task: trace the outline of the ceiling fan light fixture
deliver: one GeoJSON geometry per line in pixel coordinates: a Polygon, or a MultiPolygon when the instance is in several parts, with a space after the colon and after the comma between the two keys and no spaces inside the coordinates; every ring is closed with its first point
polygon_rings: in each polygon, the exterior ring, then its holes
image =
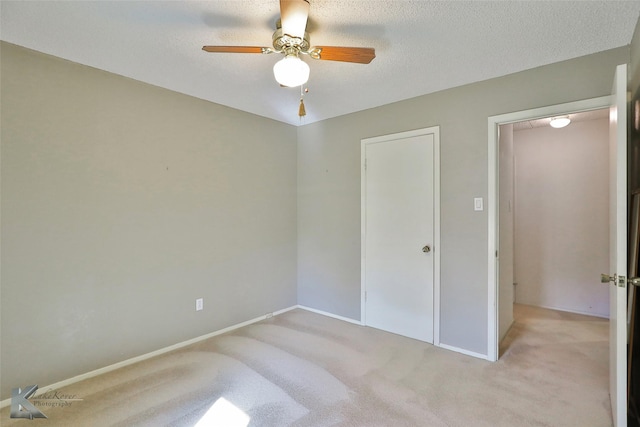
{"type": "Polygon", "coordinates": [[[308,81],[310,70],[309,66],[296,55],[292,54],[286,56],[275,64],[273,68],[275,78],[278,83],[284,86],[291,87],[301,86],[308,81]]]}
{"type": "Polygon", "coordinates": [[[570,124],[571,121],[568,116],[564,116],[562,117],[557,117],[553,118],[550,122],[550,126],[554,128],[561,128],[565,127],[570,124]]]}

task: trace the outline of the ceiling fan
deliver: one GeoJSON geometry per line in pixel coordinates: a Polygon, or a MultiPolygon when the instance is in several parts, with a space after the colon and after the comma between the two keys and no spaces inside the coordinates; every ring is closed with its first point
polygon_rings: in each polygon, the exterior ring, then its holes
{"type": "Polygon", "coordinates": [[[203,50],[208,52],[231,53],[260,53],[264,54],[281,53],[285,57],[274,65],[274,74],[276,81],[283,86],[290,87],[300,86],[307,82],[309,75],[309,66],[299,58],[301,54],[306,55],[317,60],[326,60],[368,64],[375,58],[375,48],[321,46],[311,47],[306,29],[310,5],[308,0],[280,0],[281,19],[276,23],[276,29],[272,37],[272,47],[244,46],[203,46],[203,50]]]}

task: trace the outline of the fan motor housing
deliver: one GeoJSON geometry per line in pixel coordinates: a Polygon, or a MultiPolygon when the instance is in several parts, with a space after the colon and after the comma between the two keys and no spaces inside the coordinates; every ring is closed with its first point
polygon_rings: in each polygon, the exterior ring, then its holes
{"type": "Polygon", "coordinates": [[[310,40],[309,36],[307,32],[304,33],[304,38],[292,37],[288,35],[283,33],[281,28],[277,28],[272,37],[273,42],[273,46],[275,50],[279,52],[288,50],[292,48],[300,52],[307,52],[310,46],[310,40]]]}

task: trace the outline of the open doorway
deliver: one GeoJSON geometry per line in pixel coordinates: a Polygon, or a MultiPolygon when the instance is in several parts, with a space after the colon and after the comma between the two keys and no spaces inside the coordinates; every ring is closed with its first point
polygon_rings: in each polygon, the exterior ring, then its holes
{"type": "MultiPolygon", "coordinates": [[[[627,214],[628,196],[628,128],[627,64],[617,66],[613,81],[611,96],[489,117],[488,122],[488,250],[488,301],[489,307],[487,360],[494,361],[498,359],[499,325],[500,312],[499,308],[498,275],[500,260],[499,238],[498,173],[499,126],[538,118],[562,115],[610,107],[609,146],[608,160],[609,166],[609,272],[601,275],[601,281],[608,284],[610,308],[608,342],[608,355],[604,351],[600,363],[608,365],[608,385],[614,424],[626,417],[627,407],[627,376],[628,372],[627,353],[627,320],[628,230],[627,214]]],[[[564,360],[573,360],[576,356],[562,355],[564,360]]],[[[557,343],[566,342],[566,338],[559,335],[557,343]]],[[[590,354],[591,348],[586,342],[590,354]]]]}
{"type": "MultiPolygon", "coordinates": [[[[527,125],[533,128],[532,122],[541,119],[547,119],[551,117],[563,116],[608,108],[610,101],[610,97],[601,97],[586,100],[528,110],[489,117],[488,121],[489,127],[488,150],[489,154],[488,199],[488,303],[489,310],[488,323],[488,340],[487,359],[494,361],[498,359],[498,344],[512,323],[514,294],[513,289],[513,281],[503,280],[502,284],[507,286],[500,287],[499,273],[503,258],[506,265],[513,265],[513,258],[509,259],[508,253],[504,252],[500,246],[500,235],[499,228],[500,224],[499,187],[499,133],[500,126],[523,122],[531,122],[527,125]],[[510,306],[511,312],[506,311],[510,306]]],[[[601,160],[607,163],[606,157],[601,160]]],[[[513,200],[510,205],[513,211],[513,200]]]]}
{"type": "Polygon", "coordinates": [[[602,285],[598,279],[600,272],[607,270],[609,257],[608,202],[609,198],[608,177],[609,170],[608,155],[609,109],[595,109],[561,116],[570,119],[570,124],[559,129],[549,125],[554,116],[500,125],[498,168],[498,204],[500,256],[498,266],[498,327],[499,357],[508,348],[507,333],[519,316],[527,316],[530,306],[605,318],[609,317],[608,287],[602,285]]]}

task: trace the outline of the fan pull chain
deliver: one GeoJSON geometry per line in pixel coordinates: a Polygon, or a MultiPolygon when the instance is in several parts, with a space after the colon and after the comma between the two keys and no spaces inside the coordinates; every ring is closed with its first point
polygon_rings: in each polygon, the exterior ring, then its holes
{"type": "Polygon", "coordinates": [[[306,112],[303,100],[301,97],[300,102],[298,114],[301,118],[306,115],[306,112]]]}
{"type": "Polygon", "coordinates": [[[303,100],[304,94],[304,92],[308,92],[308,89],[304,90],[303,91],[303,86],[300,86],[301,92],[300,98],[300,102],[298,114],[301,120],[303,116],[306,116],[306,112],[303,100]]]}

